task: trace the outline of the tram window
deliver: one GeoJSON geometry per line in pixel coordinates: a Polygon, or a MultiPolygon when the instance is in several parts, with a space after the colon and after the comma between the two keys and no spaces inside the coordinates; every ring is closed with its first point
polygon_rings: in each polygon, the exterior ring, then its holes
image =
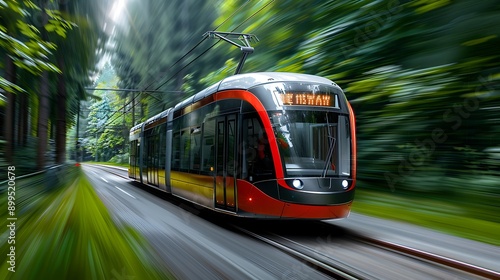
{"type": "Polygon", "coordinates": [[[235,155],[234,151],[236,142],[236,135],[235,128],[236,124],[234,119],[230,120],[228,120],[228,136],[227,143],[228,147],[227,166],[227,175],[230,176],[234,176],[235,170],[235,155]]]}
{"type": "Polygon", "coordinates": [[[254,126],[253,122],[258,120],[255,118],[244,118],[242,122],[242,139],[243,143],[242,160],[241,174],[241,178],[247,179],[249,175],[249,169],[253,169],[253,163],[256,157],[257,153],[255,147],[257,147],[257,139],[258,139],[254,130],[255,126],[254,126]]]}
{"type": "Polygon", "coordinates": [[[244,147],[242,171],[242,178],[253,181],[257,181],[270,178],[274,175],[274,166],[270,150],[268,138],[261,123],[255,114],[248,114],[244,116],[242,121],[243,131],[242,139],[244,139],[243,147],[244,147]]]}
{"type": "Polygon", "coordinates": [[[161,130],[160,128],[159,141],[159,165],[160,169],[164,169],[165,167],[166,146],[166,143],[165,126],[162,126],[161,130]]]}
{"type": "Polygon", "coordinates": [[[180,132],[176,132],[173,134],[172,145],[172,169],[175,170],[179,170],[180,168],[180,140],[181,136],[180,132]]]}
{"type": "Polygon", "coordinates": [[[148,162],[147,159],[149,143],[148,142],[146,138],[145,141],[143,143],[143,148],[142,159],[142,164],[145,170],[143,171],[147,172],[147,167],[148,162]]]}
{"type": "Polygon", "coordinates": [[[144,162],[144,166],[150,169],[147,170],[149,171],[158,167],[158,135],[156,134],[151,134],[155,132],[153,130],[149,130],[146,136],[146,145],[147,149],[145,149],[144,162]]]}
{"type": "Polygon", "coordinates": [[[224,140],[224,121],[220,121],[218,122],[217,123],[217,133],[216,138],[217,136],[216,159],[216,165],[217,163],[216,170],[217,176],[222,176],[224,171],[224,153],[223,151],[226,144],[224,140]]]}
{"type": "Polygon", "coordinates": [[[192,129],[191,127],[190,142],[190,172],[193,173],[198,173],[200,169],[200,165],[201,137],[201,128],[199,127],[193,127],[192,129]]]}
{"type": "Polygon", "coordinates": [[[339,175],[344,176],[350,176],[351,158],[351,141],[349,125],[349,121],[348,117],[344,116],[339,116],[339,133],[343,139],[340,143],[340,159],[339,157],[340,166],[339,175]]]}
{"type": "Polygon", "coordinates": [[[210,174],[213,170],[214,166],[215,158],[214,135],[215,131],[214,130],[215,123],[214,118],[210,120],[206,121],[203,127],[203,139],[201,151],[202,152],[201,159],[201,168],[202,174],[206,174],[206,175],[210,174]]]}
{"type": "Polygon", "coordinates": [[[130,142],[130,152],[129,163],[131,167],[135,168],[136,165],[137,167],[137,158],[136,160],[137,154],[138,144],[138,140],[134,140],[130,142]]]}
{"type": "Polygon", "coordinates": [[[139,166],[141,164],[140,161],[140,145],[141,145],[139,141],[137,141],[136,149],[135,158],[135,166],[139,166]]]}
{"type": "Polygon", "coordinates": [[[219,113],[229,112],[233,112],[236,110],[240,110],[241,106],[241,100],[235,99],[225,99],[227,100],[222,100],[217,103],[219,107],[219,113]]]}
{"type": "Polygon", "coordinates": [[[134,158],[135,160],[136,150],[135,146],[137,146],[137,140],[135,140],[130,142],[130,160],[131,158],[130,164],[132,164],[132,159],[134,158]]]}
{"type": "Polygon", "coordinates": [[[183,171],[188,171],[189,167],[190,153],[191,144],[190,146],[190,129],[188,128],[189,129],[184,129],[181,131],[180,142],[180,149],[179,153],[180,157],[180,169],[183,171]]]}

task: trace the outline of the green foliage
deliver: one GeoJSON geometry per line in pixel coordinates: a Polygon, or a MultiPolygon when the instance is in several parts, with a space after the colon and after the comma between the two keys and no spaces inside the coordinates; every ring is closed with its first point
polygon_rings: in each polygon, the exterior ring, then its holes
{"type": "Polygon", "coordinates": [[[177,0],[173,1],[151,0],[144,2],[137,1],[128,3],[127,8],[129,12],[128,22],[117,26],[116,39],[116,46],[114,50],[113,62],[117,74],[120,78],[119,87],[124,88],[133,88],[165,91],[160,93],[141,94],[140,99],[146,99],[147,109],[148,114],[144,114],[142,120],[174,105],[186,97],[186,93],[180,93],[184,89],[192,93],[202,89],[199,80],[209,72],[223,64],[219,61],[220,52],[212,51],[207,55],[201,56],[202,52],[210,47],[208,43],[202,44],[197,48],[191,49],[202,40],[202,35],[213,28],[212,23],[217,15],[217,7],[215,1],[177,0]],[[187,64],[196,59],[195,63],[191,65],[187,64]],[[188,85],[184,85],[186,81],[188,85]]]}
{"type": "MultiPolygon", "coordinates": [[[[40,8],[32,1],[23,1],[20,3],[13,0],[6,0],[0,7],[0,48],[6,52],[18,68],[26,70],[33,74],[38,75],[44,71],[62,73],[48,58],[57,47],[54,43],[44,39],[38,27],[29,23],[32,13],[40,12],[40,8]]],[[[73,23],[63,19],[57,10],[44,9],[50,19],[48,25],[44,27],[47,31],[56,33],[60,36],[65,37],[67,31],[73,27],[73,23]]],[[[21,88],[8,82],[2,77],[0,77],[0,88],[10,92],[20,91],[21,88]]]]}
{"type": "Polygon", "coordinates": [[[47,8],[46,12],[51,19],[49,19],[47,24],[44,26],[45,30],[49,32],[53,32],[57,33],[60,37],[66,38],[67,31],[72,29],[73,27],[77,26],[76,24],[66,20],[62,17],[62,15],[61,11],[55,10],[48,10],[47,8]]]}
{"type": "MultiPolygon", "coordinates": [[[[428,139],[435,142],[432,132],[446,134],[434,136],[446,140],[428,147],[414,167],[415,173],[433,170],[445,176],[451,171],[464,170],[477,170],[481,168],[474,160],[486,156],[482,151],[490,145],[499,145],[488,136],[499,129],[497,125],[480,126],[480,120],[490,120],[493,115],[482,111],[483,106],[489,107],[499,103],[498,84],[499,54],[495,47],[499,41],[499,10],[494,1],[483,1],[480,6],[469,0],[452,2],[444,1],[359,1],[355,3],[344,1],[300,4],[289,1],[278,1],[268,8],[262,18],[272,17],[272,24],[248,24],[245,31],[257,34],[261,39],[252,58],[274,63],[260,70],[298,71],[327,76],[341,84],[352,102],[358,118],[360,172],[361,178],[372,179],[383,170],[396,172],[400,161],[420,147],[416,142],[428,139]],[[458,15],[462,16],[460,21],[452,21],[458,15]],[[274,56],[268,60],[269,52],[274,56]],[[299,20],[301,24],[291,25],[299,20]],[[279,46],[273,49],[267,45],[279,46]],[[265,46],[265,51],[258,51],[265,46]]],[[[228,11],[235,11],[240,5],[224,5],[228,11]]],[[[241,17],[226,23],[230,26],[240,21],[241,17]]],[[[245,9],[246,16],[251,16],[253,9],[245,9]]],[[[380,185],[385,185],[383,175],[380,185]]],[[[228,15],[224,13],[219,20],[228,15]]]]}
{"type": "MultiPolygon", "coordinates": [[[[10,82],[1,77],[0,78],[0,88],[8,92],[16,92],[14,91],[22,92],[25,90],[23,89],[17,85],[10,82]]],[[[5,101],[5,96],[0,94],[0,105],[3,105],[5,101]]]]}
{"type": "Polygon", "coordinates": [[[108,93],[104,93],[101,101],[95,103],[91,105],[90,110],[88,117],[88,124],[86,132],[89,140],[86,141],[84,146],[86,150],[90,152],[95,158],[100,150],[102,152],[106,144],[105,142],[111,141],[105,137],[108,136],[113,136],[103,126],[105,125],[112,113],[111,111],[110,100],[108,96],[108,93]]]}
{"type": "MultiPolygon", "coordinates": [[[[3,1],[0,7],[0,48],[6,56],[0,60],[4,61],[8,57],[6,65],[0,64],[0,68],[8,65],[0,78],[0,89],[13,93],[22,92],[23,94],[17,96],[9,95],[6,108],[15,112],[4,118],[4,122],[11,124],[19,131],[28,131],[30,135],[45,135],[45,128],[52,129],[57,128],[49,135],[56,138],[58,161],[64,160],[64,139],[66,132],[65,128],[74,122],[74,118],[79,109],[79,101],[85,99],[87,95],[84,89],[90,82],[96,62],[100,57],[106,37],[102,28],[106,6],[109,0],[97,1],[58,1],[38,1],[39,7],[32,1],[3,1]],[[48,99],[51,104],[38,108],[48,99]],[[41,81],[39,75],[48,72],[41,81]],[[25,118],[23,111],[30,111],[25,118]]],[[[15,138],[14,134],[7,134],[10,149],[19,146],[21,150],[26,144],[26,134],[15,138]]],[[[38,154],[45,154],[45,145],[40,145],[38,154]]],[[[40,158],[39,168],[44,165],[40,158]]]]}
{"type": "Polygon", "coordinates": [[[238,64],[239,63],[232,59],[228,59],[225,63],[224,67],[212,72],[203,78],[202,77],[201,82],[207,85],[210,85],[225,78],[230,76],[234,73],[234,69],[236,68],[238,64]]]}
{"type": "MultiPolygon", "coordinates": [[[[124,101],[119,98],[119,94],[115,92],[105,90],[96,90],[95,93],[99,100],[90,105],[89,109],[89,113],[86,118],[87,122],[84,139],[82,145],[85,150],[90,153],[93,158],[102,161],[106,161],[113,160],[117,162],[124,162],[122,154],[126,154],[128,147],[128,133],[131,122],[131,118],[130,114],[122,114],[123,111],[124,101]]],[[[111,88],[116,87],[117,80],[114,70],[110,65],[106,65],[103,69],[102,73],[97,80],[98,85],[97,88],[111,88]]]]}
{"type": "MultiPolygon", "coordinates": [[[[111,217],[106,207],[101,201],[86,178],[77,167],[68,167],[57,176],[58,186],[51,191],[44,191],[44,187],[36,183],[25,188],[18,188],[17,197],[23,199],[19,206],[18,211],[23,213],[16,222],[18,230],[16,237],[16,272],[12,273],[7,270],[9,264],[5,261],[1,266],[0,278],[5,279],[52,279],[57,278],[64,279],[68,278],[81,279],[111,279],[115,277],[139,277],[149,279],[158,279],[171,278],[171,276],[162,274],[154,264],[149,252],[150,246],[139,234],[129,227],[119,227],[111,217]],[[39,193],[32,193],[35,189],[39,193]]],[[[3,242],[1,248],[2,254],[7,255],[10,246],[7,242],[3,242]]],[[[1,198],[6,200],[6,195],[1,198]]]]}
{"type": "Polygon", "coordinates": [[[108,161],[112,163],[121,164],[118,166],[123,166],[128,167],[129,159],[129,153],[125,153],[123,154],[119,154],[112,157],[112,158],[108,161]]]}
{"type": "Polygon", "coordinates": [[[486,209],[489,207],[494,207],[494,204],[489,205],[483,201],[476,201],[466,204],[457,204],[454,199],[443,200],[442,197],[406,195],[396,195],[364,190],[357,191],[356,199],[353,205],[353,211],[368,215],[406,222],[430,228],[454,235],[495,245],[500,245],[500,239],[497,234],[500,229],[500,223],[498,220],[498,215],[494,216],[487,214],[496,213],[491,210],[498,210],[498,206],[494,209],[486,209]]]}

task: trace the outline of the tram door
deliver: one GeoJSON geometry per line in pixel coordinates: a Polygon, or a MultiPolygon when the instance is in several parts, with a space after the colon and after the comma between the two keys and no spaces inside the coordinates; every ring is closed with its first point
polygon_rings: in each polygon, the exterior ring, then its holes
{"type": "Polygon", "coordinates": [[[215,174],[216,178],[215,195],[215,207],[221,209],[232,211],[236,210],[235,200],[236,168],[236,142],[237,138],[236,131],[236,115],[225,115],[217,118],[216,127],[216,167],[215,174]]]}
{"type": "Polygon", "coordinates": [[[148,143],[147,147],[148,151],[147,158],[147,182],[152,185],[158,186],[158,146],[157,135],[152,135],[147,138],[148,139],[148,143]]]}
{"type": "Polygon", "coordinates": [[[130,142],[130,160],[129,165],[130,163],[129,171],[129,175],[132,179],[133,178],[139,179],[138,164],[139,148],[139,144],[138,140],[134,140],[130,142]]]}

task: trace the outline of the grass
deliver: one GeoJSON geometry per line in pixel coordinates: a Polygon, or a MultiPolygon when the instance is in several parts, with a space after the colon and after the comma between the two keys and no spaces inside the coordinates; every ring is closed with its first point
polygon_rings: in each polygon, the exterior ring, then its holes
{"type": "Polygon", "coordinates": [[[129,166],[129,164],[127,163],[122,163],[106,162],[88,162],[86,163],[97,164],[113,166],[128,168],[129,166]]]}
{"type": "MultiPolygon", "coordinates": [[[[64,173],[61,186],[55,190],[37,195],[31,203],[25,203],[22,209],[16,209],[17,220],[16,225],[15,250],[16,262],[15,273],[8,270],[10,264],[4,261],[0,266],[0,279],[145,279],[158,279],[173,278],[170,274],[165,275],[162,270],[152,263],[149,253],[152,248],[133,228],[116,226],[107,209],[96,194],[81,170],[76,167],[70,167],[70,171],[64,173]]],[[[9,253],[10,245],[4,239],[10,233],[2,232],[1,254],[5,256],[9,253]]],[[[2,220],[6,221],[6,214],[2,214],[2,220]]],[[[18,189],[21,197],[23,191],[18,189]]]]}
{"type": "Polygon", "coordinates": [[[494,245],[500,246],[500,224],[495,222],[474,218],[467,215],[470,209],[465,209],[464,206],[457,203],[447,202],[430,198],[420,198],[400,196],[393,194],[357,189],[356,196],[353,205],[353,211],[361,214],[405,222],[425,227],[453,235],[494,245]]]}

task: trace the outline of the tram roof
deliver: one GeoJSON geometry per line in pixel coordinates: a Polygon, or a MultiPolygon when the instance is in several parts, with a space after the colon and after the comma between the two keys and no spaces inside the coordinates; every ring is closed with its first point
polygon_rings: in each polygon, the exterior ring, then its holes
{"type": "Polygon", "coordinates": [[[282,72],[258,72],[254,73],[248,73],[235,75],[230,77],[226,78],[219,83],[218,90],[237,89],[248,89],[258,85],[263,84],[278,82],[308,82],[324,84],[330,85],[337,86],[334,82],[330,80],[323,77],[313,75],[296,73],[282,72]]]}
{"type": "Polygon", "coordinates": [[[241,89],[246,90],[259,85],[264,84],[278,82],[309,82],[337,86],[339,86],[331,80],[318,76],[306,74],[283,72],[254,72],[250,73],[239,74],[228,77],[197,93],[193,96],[184,100],[176,105],[175,108],[183,108],[192,103],[200,100],[218,91],[233,89],[241,89]]]}
{"type": "MultiPolygon", "coordinates": [[[[212,94],[218,91],[233,89],[241,89],[246,90],[259,85],[278,82],[307,82],[330,85],[337,87],[339,86],[332,81],[326,78],[314,75],[286,72],[255,72],[251,73],[248,73],[233,75],[222,80],[186,99],[175,105],[173,109],[175,110],[183,108],[212,94]]],[[[130,131],[140,128],[143,124],[147,125],[166,117],[171,108],[150,118],[143,123],[135,126],[130,131]]]]}
{"type": "Polygon", "coordinates": [[[146,120],[146,125],[152,123],[168,116],[168,112],[170,111],[170,108],[166,110],[161,112],[154,116],[146,120]]]}

